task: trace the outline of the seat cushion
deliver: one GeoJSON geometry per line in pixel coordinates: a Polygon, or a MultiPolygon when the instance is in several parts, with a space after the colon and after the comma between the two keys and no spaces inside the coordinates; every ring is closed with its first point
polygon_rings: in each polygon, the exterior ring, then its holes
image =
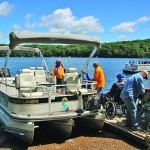
{"type": "Polygon", "coordinates": [[[84,88],[83,88],[79,90],[81,91],[79,92],[84,93],[88,93],[88,90],[84,88]]]}
{"type": "Polygon", "coordinates": [[[30,93],[20,93],[20,96],[23,97],[42,97],[43,93],[44,92],[32,92],[30,96],[30,93]]]}

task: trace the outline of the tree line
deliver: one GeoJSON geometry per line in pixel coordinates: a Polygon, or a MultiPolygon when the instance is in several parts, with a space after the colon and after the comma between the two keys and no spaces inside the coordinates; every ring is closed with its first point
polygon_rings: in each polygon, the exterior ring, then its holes
{"type": "MultiPolygon", "coordinates": [[[[150,39],[146,39],[144,40],[124,41],[115,42],[105,43],[101,43],[101,44],[97,51],[95,55],[95,57],[114,58],[141,58],[143,57],[150,58],[150,39]]],[[[30,45],[24,45],[26,46],[40,49],[44,57],[60,57],[58,56],[65,57],[88,57],[92,51],[93,50],[93,46],[91,45],[45,45],[34,44],[30,45]]],[[[29,53],[30,52],[18,52],[12,51],[11,55],[9,56],[14,57],[20,57],[22,56],[27,57],[31,57],[36,56],[38,55],[33,52],[29,53]]],[[[6,56],[6,52],[4,51],[0,51],[0,57],[4,57],[6,56]]],[[[8,46],[5,44],[0,44],[0,46],[8,46]]]]}

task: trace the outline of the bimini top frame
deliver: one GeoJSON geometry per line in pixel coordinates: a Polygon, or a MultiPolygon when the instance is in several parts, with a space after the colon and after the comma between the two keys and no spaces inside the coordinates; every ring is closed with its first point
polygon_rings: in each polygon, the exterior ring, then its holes
{"type": "MultiPolygon", "coordinates": [[[[31,52],[33,52],[37,54],[41,57],[42,61],[42,67],[47,71],[45,72],[49,72],[47,65],[41,52],[38,48],[26,47],[20,46],[16,46],[14,50],[15,51],[31,52]]],[[[4,71],[4,73],[6,69],[5,69],[7,65],[6,63],[8,61],[7,58],[8,59],[11,52],[11,49],[10,51],[9,46],[0,46],[0,51],[6,51],[7,53],[6,62],[5,62],[4,71]]]]}
{"type": "MultiPolygon", "coordinates": [[[[95,45],[94,52],[93,54],[95,54],[95,53],[98,48],[100,44],[99,39],[98,37],[92,37],[81,35],[75,34],[53,33],[35,33],[37,32],[29,33],[19,33],[11,32],[9,35],[9,41],[10,41],[9,45],[9,49],[8,51],[6,60],[4,68],[7,68],[7,64],[9,56],[11,52],[11,50],[15,50],[15,47],[20,44],[27,44],[31,43],[32,44],[36,43],[43,44],[84,44],[95,45]]],[[[88,69],[84,67],[83,67],[83,72],[86,72],[84,71],[88,69]]],[[[89,62],[89,61],[84,65],[87,67],[89,62]]],[[[91,59],[91,56],[90,57],[91,59]]]]}
{"type": "Polygon", "coordinates": [[[92,57],[93,57],[97,50],[100,44],[99,39],[98,37],[91,37],[82,35],[74,34],[55,33],[21,33],[19,33],[11,32],[9,36],[10,44],[9,43],[9,47],[12,51],[18,44],[27,43],[35,43],[52,44],[84,44],[95,45],[95,47],[87,61],[81,70],[81,72],[86,73],[87,73],[88,65],[92,57]]]}

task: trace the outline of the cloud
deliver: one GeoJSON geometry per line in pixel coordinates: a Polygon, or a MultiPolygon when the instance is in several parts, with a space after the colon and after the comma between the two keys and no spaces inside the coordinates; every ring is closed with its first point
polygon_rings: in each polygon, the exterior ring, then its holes
{"type": "Polygon", "coordinates": [[[31,19],[34,15],[30,13],[29,13],[25,15],[24,20],[24,24],[23,29],[24,27],[26,31],[26,28],[28,30],[32,29],[36,27],[36,23],[33,23],[30,21],[31,19]]]}
{"type": "Polygon", "coordinates": [[[15,24],[12,26],[12,30],[15,32],[19,32],[26,33],[31,32],[31,29],[36,25],[34,24],[25,24],[23,27],[18,25],[19,24],[15,24]]]}
{"type": "Polygon", "coordinates": [[[0,38],[1,40],[4,36],[4,33],[2,32],[0,32],[0,38]]]}
{"type": "Polygon", "coordinates": [[[59,9],[55,11],[54,12],[52,15],[44,16],[41,17],[41,21],[40,26],[46,27],[50,27],[61,28],[63,25],[63,27],[65,26],[67,27],[71,25],[69,24],[75,20],[75,19],[72,15],[72,13],[69,8],[65,9],[59,9]]]}
{"type": "Polygon", "coordinates": [[[29,19],[33,17],[33,14],[29,13],[25,15],[25,19],[29,19]]]}
{"type": "Polygon", "coordinates": [[[12,11],[13,6],[6,1],[5,1],[1,3],[0,4],[0,16],[5,16],[9,15],[12,11]]]}
{"type": "Polygon", "coordinates": [[[111,32],[134,32],[136,28],[136,24],[138,23],[135,22],[124,22],[111,28],[111,32]]]}
{"type": "Polygon", "coordinates": [[[123,39],[121,38],[126,38],[126,36],[125,35],[121,35],[117,38],[123,39]]]}
{"type": "Polygon", "coordinates": [[[22,30],[22,27],[16,24],[15,24],[12,26],[13,30],[13,31],[18,32],[22,30]]]}
{"type": "Polygon", "coordinates": [[[25,22],[24,27],[27,29],[31,29],[35,27],[36,27],[36,23],[25,22]]]}
{"type": "Polygon", "coordinates": [[[30,21],[31,19],[34,15],[30,13],[29,13],[25,15],[24,20],[24,26],[22,26],[26,29],[25,30],[27,29],[28,30],[32,29],[36,27],[36,23],[33,23],[30,21]]]}
{"type": "Polygon", "coordinates": [[[93,17],[94,16],[87,16],[80,19],[78,19],[74,16],[73,15],[69,7],[65,9],[59,9],[55,10],[52,14],[42,16],[39,23],[35,22],[34,23],[31,19],[34,15],[30,13],[29,13],[25,15],[23,20],[24,20],[23,26],[17,25],[19,24],[14,24],[12,28],[13,28],[14,31],[21,32],[32,32],[32,30],[36,30],[37,26],[39,31],[40,30],[43,28],[45,28],[49,30],[49,32],[59,32],[66,33],[83,34],[90,33],[97,32],[95,33],[101,32],[105,31],[104,30],[100,24],[98,19],[93,17]]]}
{"type": "Polygon", "coordinates": [[[51,14],[47,16],[42,16],[41,18],[41,22],[39,24],[40,27],[46,27],[52,32],[57,32],[74,33],[81,33],[85,34],[89,32],[103,32],[104,30],[100,24],[98,19],[91,16],[84,17],[80,19],[79,19],[74,16],[73,15],[69,7],[65,9],[59,9],[55,11],[51,14]]]}
{"type": "Polygon", "coordinates": [[[119,41],[122,40],[120,41],[124,40],[128,40],[127,36],[125,35],[122,35],[118,36],[117,40],[119,41]]]}
{"type": "Polygon", "coordinates": [[[137,22],[149,22],[150,21],[150,17],[146,16],[144,16],[142,17],[138,19],[137,18],[137,22]]]}
{"type": "Polygon", "coordinates": [[[135,32],[135,31],[137,28],[138,23],[143,22],[149,22],[150,21],[150,17],[148,16],[144,16],[140,18],[135,21],[131,22],[126,22],[120,23],[120,24],[113,27],[112,27],[110,31],[113,32],[135,32]]]}
{"type": "Polygon", "coordinates": [[[26,14],[23,20],[24,20],[23,25],[24,26],[17,25],[19,24],[14,24],[12,27],[13,31],[18,32],[30,32],[30,30],[36,27],[36,23],[31,23],[30,20],[32,18],[33,14],[27,13],[29,14],[26,14]]]}

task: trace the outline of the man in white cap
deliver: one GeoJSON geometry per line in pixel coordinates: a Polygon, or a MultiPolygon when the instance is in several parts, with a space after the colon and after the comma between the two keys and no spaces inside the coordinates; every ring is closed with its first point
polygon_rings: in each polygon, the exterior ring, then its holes
{"type": "Polygon", "coordinates": [[[122,100],[123,100],[127,107],[126,119],[125,126],[128,127],[132,127],[132,130],[135,131],[139,131],[140,129],[138,122],[137,106],[138,102],[138,98],[139,94],[142,95],[146,94],[145,93],[145,89],[144,86],[143,79],[148,79],[148,71],[144,70],[143,70],[139,73],[134,74],[128,78],[127,82],[124,87],[122,91],[120,96],[122,100]]]}

